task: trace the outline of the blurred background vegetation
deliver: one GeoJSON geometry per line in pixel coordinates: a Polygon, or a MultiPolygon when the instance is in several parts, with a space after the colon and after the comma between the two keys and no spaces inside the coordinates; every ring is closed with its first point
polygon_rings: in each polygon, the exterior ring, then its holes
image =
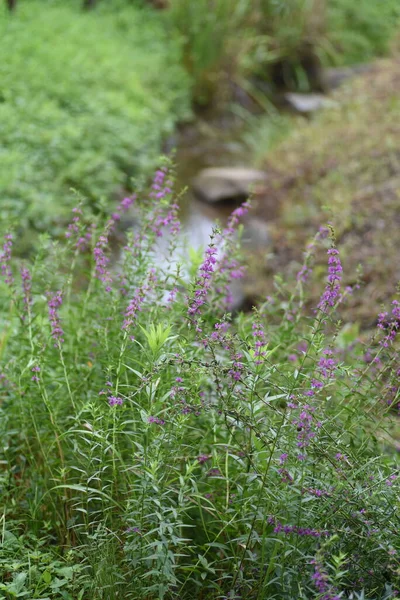
{"type": "Polygon", "coordinates": [[[116,199],[133,188],[132,178],[147,177],[177,123],[190,120],[199,108],[228,110],[233,102],[245,96],[252,99],[259,109],[269,107],[274,94],[279,89],[306,91],[322,88],[321,70],[324,66],[363,63],[387,53],[394,42],[399,22],[400,8],[398,0],[360,0],[356,3],[351,0],[195,0],[7,0],[0,6],[0,179],[2,220],[17,224],[20,231],[20,248],[28,248],[32,241],[32,232],[52,229],[56,234],[66,213],[76,202],[74,189],[94,204],[102,198],[116,199]]]}

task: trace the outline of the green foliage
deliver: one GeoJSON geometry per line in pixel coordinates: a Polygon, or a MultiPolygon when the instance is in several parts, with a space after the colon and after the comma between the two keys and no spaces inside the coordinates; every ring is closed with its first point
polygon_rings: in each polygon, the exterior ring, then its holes
{"type": "Polygon", "coordinates": [[[92,13],[82,13],[78,2],[46,2],[32,0],[19,3],[17,12],[9,17],[2,3],[0,10],[0,110],[0,187],[2,191],[1,210],[2,218],[9,220],[17,219],[18,227],[45,230],[66,214],[76,200],[72,187],[91,200],[119,195],[131,187],[131,178],[144,175],[152,169],[165,136],[172,132],[176,120],[188,114],[187,76],[179,65],[180,55],[178,44],[166,37],[158,12],[124,4],[111,10],[101,4],[92,13]]]}
{"type": "Polygon", "coordinates": [[[173,0],[167,17],[174,33],[182,37],[184,52],[184,64],[194,81],[193,97],[195,102],[202,104],[206,104],[214,98],[217,90],[225,87],[231,78],[235,76],[238,70],[239,52],[241,52],[248,38],[243,28],[244,20],[248,12],[247,2],[242,0],[221,0],[211,4],[206,0],[191,2],[184,0],[173,0]]]}
{"type": "Polygon", "coordinates": [[[28,266],[12,258],[12,240],[6,237],[1,255],[0,310],[0,475],[1,501],[0,597],[107,599],[214,600],[218,598],[329,600],[336,597],[378,600],[393,598],[398,584],[398,458],[389,444],[388,428],[399,400],[398,371],[398,302],[380,320],[381,329],[369,340],[338,320],[349,290],[339,290],[341,273],[338,251],[329,249],[330,278],[322,297],[331,299],[314,312],[307,312],[304,278],[312,267],[316,245],[328,250],[332,244],[323,229],[308,248],[304,267],[295,287],[272,298],[251,314],[232,317],[227,286],[238,274],[236,226],[247,206],[237,209],[226,228],[215,232],[195,274],[187,281],[171,259],[180,243],[175,205],[167,170],[159,170],[151,192],[140,204],[142,228],[130,234],[116,267],[111,270],[109,238],[119,218],[97,219],[77,207],[65,246],[43,238],[38,258],[28,266]],[[158,239],[164,235],[171,255],[161,265],[158,239]]]}
{"type": "Polygon", "coordinates": [[[353,3],[346,0],[330,0],[327,5],[327,16],[328,38],[335,51],[335,61],[342,64],[363,63],[370,61],[375,57],[387,54],[394,36],[398,30],[400,15],[400,6],[397,0],[385,0],[385,2],[378,2],[374,0],[361,0],[357,3],[353,3]]]}
{"type": "Polygon", "coordinates": [[[287,2],[272,0],[220,0],[214,3],[204,0],[189,3],[184,0],[172,0],[170,13],[173,24],[184,40],[185,56],[185,66],[194,78],[195,84],[193,93],[195,100],[209,102],[223,92],[229,91],[229,83],[242,86],[254,96],[255,92],[248,80],[254,75],[267,80],[274,77],[273,65],[279,64],[287,86],[305,90],[317,83],[312,64],[349,64],[368,61],[387,52],[399,25],[400,10],[397,0],[382,2],[367,0],[357,3],[347,0],[291,0],[287,2]]]}

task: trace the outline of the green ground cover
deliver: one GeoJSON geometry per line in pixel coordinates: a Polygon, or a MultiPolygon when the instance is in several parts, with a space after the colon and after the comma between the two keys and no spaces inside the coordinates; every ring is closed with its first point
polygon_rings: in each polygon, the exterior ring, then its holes
{"type": "Polygon", "coordinates": [[[20,230],[49,230],[77,200],[71,187],[93,201],[103,198],[112,199],[131,187],[131,177],[143,176],[153,168],[163,140],[174,128],[176,121],[188,115],[188,79],[179,64],[180,51],[177,43],[167,37],[157,12],[139,6],[123,3],[109,12],[107,5],[91,13],[82,13],[79,2],[45,2],[32,0],[19,3],[16,13],[9,16],[2,3],[0,10],[0,180],[2,219],[18,222],[20,230]]]}

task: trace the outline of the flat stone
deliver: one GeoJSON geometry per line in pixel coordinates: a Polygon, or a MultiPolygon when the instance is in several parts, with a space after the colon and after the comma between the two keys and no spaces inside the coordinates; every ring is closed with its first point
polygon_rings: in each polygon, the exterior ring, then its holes
{"type": "Polygon", "coordinates": [[[310,94],[290,93],[286,93],[284,97],[286,101],[293,109],[302,114],[310,114],[324,108],[331,108],[336,106],[336,102],[322,94],[310,94]]]}
{"type": "Polygon", "coordinates": [[[250,168],[244,167],[224,167],[222,168],[208,168],[201,171],[193,180],[193,191],[198,198],[208,203],[229,202],[227,201],[237,202],[245,200],[250,194],[253,188],[258,185],[266,182],[267,176],[265,172],[250,168]]]}

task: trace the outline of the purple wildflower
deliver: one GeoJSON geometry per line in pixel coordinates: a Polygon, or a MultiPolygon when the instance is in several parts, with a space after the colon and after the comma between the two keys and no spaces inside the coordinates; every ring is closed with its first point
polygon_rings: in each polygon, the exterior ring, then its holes
{"type": "Polygon", "coordinates": [[[177,292],[178,294],[178,288],[175,286],[169,293],[167,299],[167,303],[170,304],[174,302],[176,298],[177,292]]]}
{"type": "Polygon", "coordinates": [[[125,531],[125,533],[130,533],[141,534],[141,531],[139,527],[128,527],[125,531]]]}
{"type": "Polygon", "coordinates": [[[189,316],[199,315],[201,306],[205,303],[208,292],[211,286],[211,278],[214,271],[217,260],[216,258],[217,250],[214,244],[211,242],[205,253],[205,258],[199,269],[199,276],[195,285],[194,296],[189,303],[188,312],[189,316]]]}
{"type": "Polygon", "coordinates": [[[397,475],[393,474],[385,481],[386,485],[390,487],[393,486],[393,485],[397,478],[397,475]]]}
{"type": "Polygon", "coordinates": [[[228,373],[231,378],[236,382],[240,380],[242,376],[242,373],[244,369],[244,365],[241,361],[242,357],[244,356],[240,353],[235,353],[237,354],[234,354],[232,358],[233,358],[232,366],[228,373]]]}
{"type": "Polygon", "coordinates": [[[51,326],[51,334],[55,342],[54,346],[57,347],[64,342],[64,334],[63,330],[61,326],[60,319],[58,311],[62,304],[62,292],[60,291],[55,292],[57,293],[49,294],[48,299],[48,311],[49,319],[51,326]]]}
{"type": "Polygon", "coordinates": [[[152,191],[150,194],[150,196],[156,199],[160,200],[172,191],[169,186],[173,184],[170,180],[165,181],[168,171],[166,167],[162,167],[156,171],[154,177],[152,185],[152,191]]]}
{"type": "Polygon", "coordinates": [[[281,476],[281,481],[282,483],[291,484],[294,482],[293,478],[287,470],[288,469],[283,468],[281,468],[277,470],[281,476]]]}
{"type": "Polygon", "coordinates": [[[319,360],[318,365],[318,370],[321,376],[327,379],[333,377],[333,374],[336,368],[336,361],[332,358],[333,354],[332,350],[326,348],[323,352],[323,357],[319,360]]]}
{"type": "Polygon", "coordinates": [[[199,464],[203,464],[209,460],[210,460],[211,457],[208,455],[202,454],[197,457],[197,462],[198,460],[199,464]]]}
{"type": "Polygon", "coordinates": [[[252,329],[252,334],[255,339],[255,350],[254,355],[256,359],[254,364],[258,365],[262,364],[262,358],[264,358],[266,354],[265,349],[266,344],[264,330],[260,322],[253,322],[252,329]]]}
{"type": "Polygon", "coordinates": [[[28,269],[23,266],[20,271],[22,281],[23,297],[23,301],[25,310],[29,310],[29,308],[32,302],[31,289],[31,275],[28,269]]]}
{"type": "Polygon", "coordinates": [[[212,468],[207,472],[207,476],[210,477],[222,477],[222,474],[219,468],[212,468]]]}
{"type": "Polygon", "coordinates": [[[122,327],[123,330],[128,330],[136,323],[137,313],[141,311],[142,305],[144,301],[146,294],[150,288],[149,284],[146,281],[142,286],[135,291],[134,296],[129,302],[124,314],[124,319],[122,327]]]}
{"type": "Polygon", "coordinates": [[[223,232],[223,237],[225,238],[234,234],[236,228],[240,221],[240,218],[246,215],[251,205],[250,201],[246,201],[239,207],[234,210],[230,216],[226,227],[223,232]]]}
{"type": "Polygon", "coordinates": [[[73,217],[71,222],[68,226],[67,232],[65,233],[65,237],[67,238],[71,238],[73,234],[78,234],[79,232],[80,216],[82,215],[82,211],[80,207],[76,207],[72,209],[72,211],[75,216],[73,217]]]}
{"type": "Polygon", "coordinates": [[[126,197],[123,199],[118,207],[118,211],[123,212],[125,212],[132,206],[136,199],[136,195],[134,195],[130,197],[126,197]]]}
{"type": "Polygon", "coordinates": [[[99,238],[94,248],[93,252],[95,263],[95,273],[97,278],[105,284],[105,290],[110,293],[111,289],[112,278],[108,270],[108,265],[111,259],[107,256],[105,251],[108,245],[108,231],[106,227],[105,232],[99,236],[99,238]]]}
{"type": "Polygon", "coordinates": [[[335,247],[328,250],[328,279],[326,287],[317,307],[324,312],[330,307],[333,307],[338,299],[340,294],[340,285],[342,278],[342,267],[338,251],[335,247]]]}
{"type": "Polygon", "coordinates": [[[165,424],[165,421],[162,419],[155,416],[149,416],[148,418],[148,422],[152,424],[156,424],[161,425],[161,426],[165,424]]]}
{"type": "Polygon", "coordinates": [[[307,280],[309,276],[312,271],[311,270],[307,265],[303,265],[297,274],[297,276],[296,277],[298,282],[300,282],[305,283],[307,280]]]}
{"type": "Polygon", "coordinates": [[[119,397],[112,395],[110,395],[108,399],[108,402],[111,407],[116,406],[121,406],[123,403],[123,399],[119,397]]]}
{"type": "Polygon", "coordinates": [[[298,432],[297,437],[298,440],[297,445],[300,448],[305,448],[310,444],[310,440],[314,438],[316,434],[315,429],[319,428],[321,424],[317,422],[316,424],[313,418],[313,414],[316,408],[306,404],[301,408],[301,411],[297,417],[293,419],[292,423],[296,426],[298,432]]]}
{"type": "Polygon", "coordinates": [[[3,251],[0,258],[1,271],[7,285],[11,286],[14,282],[12,271],[10,265],[13,241],[13,238],[11,234],[6,234],[4,238],[3,251]]]}
{"type": "Polygon", "coordinates": [[[307,537],[320,538],[329,535],[328,531],[323,531],[307,527],[302,527],[295,525],[284,525],[274,517],[270,516],[267,520],[269,524],[274,526],[274,533],[283,533],[287,535],[293,534],[298,535],[302,537],[307,537]]]}
{"type": "Polygon", "coordinates": [[[392,310],[390,316],[388,312],[380,313],[378,317],[378,323],[377,327],[388,332],[385,336],[383,340],[380,341],[380,345],[385,348],[388,348],[393,342],[397,334],[400,329],[400,303],[397,299],[392,302],[392,310]]]}
{"type": "Polygon", "coordinates": [[[314,572],[312,576],[312,579],[317,590],[321,596],[321,600],[340,600],[340,596],[336,592],[335,588],[329,584],[329,579],[328,575],[323,567],[319,563],[317,560],[312,560],[311,562],[314,566],[314,572]]]}
{"type": "Polygon", "coordinates": [[[39,382],[39,379],[38,375],[35,374],[38,373],[41,371],[40,367],[36,365],[30,370],[35,373],[31,378],[32,381],[39,382]]]}

